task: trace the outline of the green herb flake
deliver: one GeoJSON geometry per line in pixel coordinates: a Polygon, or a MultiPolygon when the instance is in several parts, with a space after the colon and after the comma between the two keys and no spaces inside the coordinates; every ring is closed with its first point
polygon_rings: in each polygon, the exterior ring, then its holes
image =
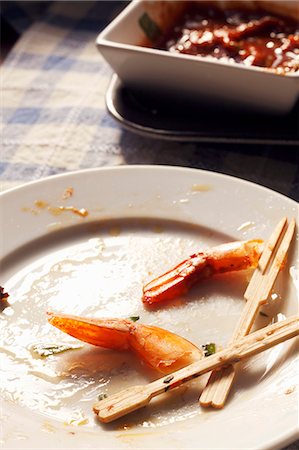
{"type": "Polygon", "coordinates": [[[78,345],[58,344],[38,344],[31,346],[30,350],[33,356],[35,357],[39,357],[43,358],[57,354],[62,353],[66,351],[82,348],[82,345],[78,345]]]}
{"type": "Polygon", "coordinates": [[[130,320],[134,322],[138,321],[140,318],[140,316],[132,316],[128,318],[130,319],[130,320]]]}
{"type": "Polygon", "coordinates": [[[169,381],[172,381],[174,377],[175,376],[171,375],[167,377],[163,380],[163,383],[167,384],[171,382],[169,381]]]}
{"type": "Polygon", "coordinates": [[[105,393],[102,393],[98,395],[98,400],[101,401],[108,397],[109,396],[105,393]]]}
{"type": "Polygon", "coordinates": [[[139,19],[139,24],[142,29],[147,37],[153,42],[160,36],[161,32],[161,31],[158,25],[151,19],[149,15],[145,12],[139,19]]]}
{"type": "Polygon", "coordinates": [[[216,344],[214,343],[209,343],[202,345],[202,347],[204,352],[204,356],[206,357],[210,356],[215,353],[216,353],[216,344]]]}

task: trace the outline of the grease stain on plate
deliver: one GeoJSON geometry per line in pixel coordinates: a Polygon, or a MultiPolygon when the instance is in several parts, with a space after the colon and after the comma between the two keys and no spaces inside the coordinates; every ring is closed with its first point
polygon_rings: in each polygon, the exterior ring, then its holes
{"type": "Polygon", "coordinates": [[[37,215],[42,210],[47,210],[51,215],[55,216],[59,216],[63,213],[66,212],[70,212],[83,218],[87,217],[89,215],[89,211],[85,208],[78,208],[74,206],[61,206],[63,205],[58,206],[52,205],[46,201],[42,200],[35,200],[34,202],[35,208],[29,207],[23,207],[20,209],[24,212],[29,212],[33,214],[33,215],[37,215]]]}
{"type": "Polygon", "coordinates": [[[207,192],[212,190],[214,188],[210,185],[202,184],[193,184],[191,188],[192,193],[207,192]]]}

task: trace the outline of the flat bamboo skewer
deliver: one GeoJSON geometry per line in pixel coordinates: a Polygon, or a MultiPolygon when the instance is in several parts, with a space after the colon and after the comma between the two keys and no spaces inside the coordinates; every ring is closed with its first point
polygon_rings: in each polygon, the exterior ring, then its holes
{"type": "Polygon", "coordinates": [[[100,421],[107,423],[147,405],[152,398],[169,390],[173,389],[190,380],[210,371],[221,367],[228,364],[233,364],[245,358],[255,355],[289,339],[299,335],[299,316],[297,315],[280,322],[270,325],[243,338],[226,349],[216,353],[162,378],[143,386],[134,386],[124,390],[96,403],[93,408],[100,421]]]}
{"type": "MultiPolygon", "coordinates": [[[[260,258],[258,266],[255,270],[245,293],[244,297],[247,301],[230,343],[238,341],[241,337],[245,336],[249,333],[259,309],[262,304],[266,303],[277,276],[284,263],[295,229],[295,221],[292,219],[282,239],[281,239],[287,224],[287,218],[283,218],[277,225],[269,239],[260,258]]],[[[224,405],[235,378],[235,370],[233,366],[228,366],[219,371],[212,372],[208,382],[200,397],[200,402],[201,406],[212,406],[216,408],[222,408],[224,405]]]]}

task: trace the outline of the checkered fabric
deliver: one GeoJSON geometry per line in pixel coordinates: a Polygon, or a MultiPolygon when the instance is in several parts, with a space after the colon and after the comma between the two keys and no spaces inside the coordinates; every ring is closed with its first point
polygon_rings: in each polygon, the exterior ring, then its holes
{"type": "MultiPolygon", "coordinates": [[[[107,113],[105,107],[105,93],[113,72],[95,47],[95,37],[118,11],[123,6],[123,2],[83,2],[47,2],[38,18],[22,35],[1,67],[2,104],[1,119],[1,148],[0,181],[2,190],[33,180],[54,174],[86,168],[127,164],[158,164],[186,166],[226,173],[264,185],[295,199],[299,199],[299,186],[298,151],[293,147],[283,149],[269,146],[258,147],[169,142],[142,137],[123,130],[107,113]]],[[[8,8],[7,17],[21,25],[20,8],[17,13],[8,8]]]]}

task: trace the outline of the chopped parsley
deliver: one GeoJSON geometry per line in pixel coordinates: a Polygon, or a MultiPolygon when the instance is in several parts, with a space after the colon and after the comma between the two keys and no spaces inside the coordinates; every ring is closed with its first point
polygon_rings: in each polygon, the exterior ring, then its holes
{"type": "Polygon", "coordinates": [[[202,345],[202,346],[205,358],[206,357],[210,356],[215,353],[216,353],[216,344],[214,343],[209,343],[202,345]]]}
{"type": "Polygon", "coordinates": [[[172,381],[174,377],[173,375],[170,375],[164,379],[163,382],[164,383],[169,384],[167,383],[171,383],[169,382],[172,381]]]}
{"type": "Polygon", "coordinates": [[[109,396],[105,393],[102,393],[98,395],[98,400],[101,401],[108,397],[109,396]]]}
{"type": "Polygon", "coordinates": [[[134,322],[138,321],[140,318],[140,316],[132,316],[128,318],[130,319],[130,320],[134,322]]]}
{"type": "Polygon", "coordinates": [[[161,31],[158,25],[151,19],[149,15],[145,12],[139,19],[138,21],[140,26],[144,32],[148,39],[149,38],[152,42],[154,41],[158,38],[161,33],[161,31]]]}
{"type": "Polygon", "coordinates": [[[78,345],[58,344],[37,344],[32,346],[31,346],[30,350],[33,355],[33,356],[42,358],[50,356],[56,354],[71,350],[82,348],[82,345],[78,345]]]}

